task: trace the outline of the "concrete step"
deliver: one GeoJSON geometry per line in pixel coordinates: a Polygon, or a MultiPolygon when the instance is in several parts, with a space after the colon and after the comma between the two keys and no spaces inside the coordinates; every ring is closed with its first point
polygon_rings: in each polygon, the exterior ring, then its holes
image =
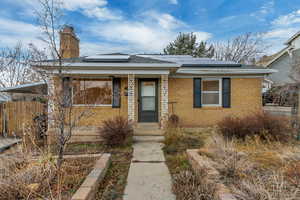
{"type": "Polygon", "coordinates": [[[157,123],[137,123],[135,127],[135,128],[150,129],[150,130],[153,129],[160,129],[159,124],[157,123]]]}
{"type": "Polygon", "coordinates": [[[137,135],[133,136],[133,141],[137,143],[140,142],[163,142],[164,140],[164,136],[135,136],[137,135]]]}
{"type": "Polygon", "coordinates": [[[139,129],[134,129],[134,135],[145,136],[163,136],[163,130],[159,129],[145,129],[137,128],[139,129]]]}

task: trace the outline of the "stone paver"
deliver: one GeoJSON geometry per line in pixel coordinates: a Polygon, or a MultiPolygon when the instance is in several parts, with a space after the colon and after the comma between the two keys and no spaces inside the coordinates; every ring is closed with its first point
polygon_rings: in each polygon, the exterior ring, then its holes
{"type": "Polygon", "coordinates": [[[126,200],[176,200],[175,196],[171,190],[171,177],[167,167],[165,161],[164,155],[162,150],[163,144],[158,142],[148,141],[147,143],[147,139],[143,139],[133,145],[134,150],[132,162],[131,163],[124,195],[123,199],[126,200]]]}

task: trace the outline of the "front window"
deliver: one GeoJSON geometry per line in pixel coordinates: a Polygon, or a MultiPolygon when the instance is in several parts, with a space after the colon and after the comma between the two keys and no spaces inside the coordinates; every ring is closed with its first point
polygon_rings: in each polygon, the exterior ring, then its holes
{"type": "Polygon", "coordinates": [[[74,79],[73,82],[73,104],[82,105],[111,105],[112,103],[112,80],[110,79],[74,79]]]}
{"type": "Polygon", "coordinates": [[[221,83],[220,79],[203,79],[202,82],[202,102],[203,106],[220,106],[221,104],[221,83]]]}

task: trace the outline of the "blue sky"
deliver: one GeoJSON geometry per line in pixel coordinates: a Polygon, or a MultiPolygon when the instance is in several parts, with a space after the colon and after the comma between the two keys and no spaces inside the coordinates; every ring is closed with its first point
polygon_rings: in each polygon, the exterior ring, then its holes
{"type": "MultiPolygon", "coordinates": [[[[194,32],[198,37],[199,41],[204,40],[210,42],[224,41],[235,36],[248,32],[259,32],[263,33],[264,41],[272,46],[268,51],[269,54],[274,53],[284,47],[283,43],[296,32],[300,30],[300,0],[64,0],[65,18],[66,22],[74,26],[81,41],[81,55],[100,53],[120,52],[129,53],[160,53],[165,46],[177,36],[179,32],[194,32]]],[[[0,17],[0,47],[11,46],[20,41],[25,44],[32,42],[39,46],[45,45],[38,38],[41,33],[32,10],[37,9],[37,0],[1,0],[0,17]]]]}

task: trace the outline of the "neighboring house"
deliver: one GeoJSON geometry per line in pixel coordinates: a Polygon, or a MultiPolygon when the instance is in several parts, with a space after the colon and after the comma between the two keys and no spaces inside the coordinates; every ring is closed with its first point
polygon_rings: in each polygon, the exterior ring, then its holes
{"type": "Polygon", "coordinates": [[[270,80],[266,78],[264,78],[262,85],[262,92],[264,93],[271,89],[272,85],[273,85],[273,81],[270,80]]]}
{"type": "Polygon", "coordinates": [[[285,43],[286,47],[276,54],[273,59],[272,59],[268,62],[265,65],[265,67],[278,70],[278,72],[273,74],[269,76],[269,79],[274,82],[274,85],[283,85],[287,84],[294,83],[293,79],[290,76],[292,72],[292,68],[295,58],[296,57],[300,55],[300,31],[294,35],[285,43]]]}
{"type": "Polygon", "coordinates": [[[0,104],[6,102],[10,100],[9,96],[8,96],[4,94],[1,94],[0,92],[0,104]]]}
{"type": "MultiPolygon", "coordinates": [[[[139,54],[135,55],[119,54],[113,54],[79,57],[79,42],[71,28],[66,27],[61,34],[61,46],[64,57],[63,69],[66,92],[72,91],[72,100],[76,110],[80,111],[92,105],[93,116],[80,120],[79,126],[98,126],[106,119],[121,115],[131,121],[138,123],[154,122],[163,125],[171,114],[177,114],[182,125],[186,127],[194,127],[214,125],[226,116],[245,116],[262,110],[262,83],[264,76],[275,72],[274,70],[249,66],[245,66],[233,62],[219,61],[207,58],[195,58],[185,55],[149,55],[139,54]]],[[[54,74],[53,81],[49,81],[49,88],[56,90],[55,77],[58,67],[54,65],[54,61],[46,61],[32,66],[37,68],[41,68],[54,74]]]]}
{"type": "Polygon", "coordinates": [[[47,83],[45,82],[34,82],[36,83],[32,83],[20,85],[17,86],[4,88],[0,89],[0,92],[6,93],[6,96],[9,96],[11,101],[30,101],[34,100],[38,97],[42,97],[43,95],[47,95],[47,83]]]}

